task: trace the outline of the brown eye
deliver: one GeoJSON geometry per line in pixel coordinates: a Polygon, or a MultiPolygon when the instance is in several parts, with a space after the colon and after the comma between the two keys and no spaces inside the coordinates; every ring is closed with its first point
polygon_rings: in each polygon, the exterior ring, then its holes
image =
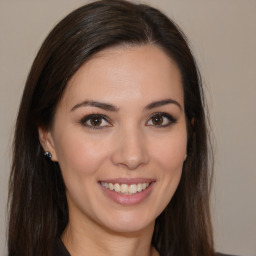
{"type": "Polygon", "coordinates": [[[157,113],[153,115],[152,115],[150,119],[148,121],[146,125],[149,126],[162,127],[167,127],[175,123],[176,123],[177,119],[175,118],[171,115],[167,113],[157,113]]]}
{"type": "Polygon", "coordinates": [[[87,116],[86,116],[80,120],[80,123],[84,126],[88,127],[89,128],[95,129],[99,129],[112,126],[110,122],[108,121],[107,117],[104,116],[99,114],[92,114],[87,116]]]}
{"type": "Polygon", "coordinates": [[[89,119],[88,122],[89,124],[87,125],[96,126],[100,126],[102,123],[102,117],[93,117],[89,119]]]}
{"type": "Polygon", "coordinates": [[[152,121],[153,125],[162,125],[163,123],[163,116],[159,115],[156,115],[152,117],[152,121]]]}

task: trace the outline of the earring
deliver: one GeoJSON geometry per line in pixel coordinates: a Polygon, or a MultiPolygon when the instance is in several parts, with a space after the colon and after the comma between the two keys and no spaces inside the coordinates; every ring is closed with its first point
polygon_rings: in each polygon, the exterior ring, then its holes
{"type": "Polygon", "coordinates": [[[51,160],[52,155],[51,154],[49,151],[46,151],[44,154],[44,156],[51,160]]]}

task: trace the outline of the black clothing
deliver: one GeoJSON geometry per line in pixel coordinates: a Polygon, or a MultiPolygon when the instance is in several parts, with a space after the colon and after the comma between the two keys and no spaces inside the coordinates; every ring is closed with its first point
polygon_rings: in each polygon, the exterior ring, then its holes
{"type": "MultiPolygon", "coordinates": [[[[55,244],[54,252],[53,256],[71,256],[70,253],[69,253],[61,240],[62,239],[58,239],[55,244]]],[[[217,253],[216,256],[233,256],[235,255],[231,255],[225,254],[217,253]]]]}
{"type": "Polygon", "coordinates": [[[62,239],[58,239],[55,243],[53,256],[72,256],[69,253],[61,240],[62,239]]]}

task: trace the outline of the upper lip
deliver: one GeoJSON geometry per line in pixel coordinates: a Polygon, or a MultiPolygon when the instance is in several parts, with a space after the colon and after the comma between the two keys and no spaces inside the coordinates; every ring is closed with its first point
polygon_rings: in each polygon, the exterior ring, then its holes
{"type": "Polygon", "coordinates": [[[108,179],[100,180],[99,182],[109,183],[116,184],[114,183],[123,184],[127,184],[127,185],[143,183],[150,183],[155,181],[155,179],[147,178],[115,178],[113,179],[108,179]]]}

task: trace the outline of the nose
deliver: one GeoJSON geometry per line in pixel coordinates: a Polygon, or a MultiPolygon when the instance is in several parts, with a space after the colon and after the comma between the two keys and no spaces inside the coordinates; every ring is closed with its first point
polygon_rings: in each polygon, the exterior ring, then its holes
{"type": "Polygon", "coordinates": [[[129,170],[135,170],[139,167],[144,165],[148,163],[149,159],[149,155],[148,153],[146,140],[144,135],[140,132],[136,130],[132,132],[132,129],[130,129],[125,132],[121,133],[121,131],[117,136],[118,138],[116,142],[116,146],[113,152],[112,157],[112,161],[115,165],[123,167],[129,170]]]}

